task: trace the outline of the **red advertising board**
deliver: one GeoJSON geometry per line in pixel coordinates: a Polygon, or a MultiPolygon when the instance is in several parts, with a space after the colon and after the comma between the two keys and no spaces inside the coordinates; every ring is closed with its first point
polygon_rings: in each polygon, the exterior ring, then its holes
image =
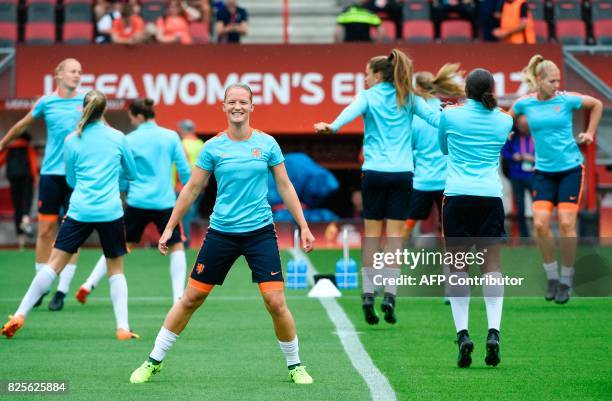
{"type": "MultiPolygon", "coordinates": [[[[224,88],[228,84],[240,81],[250,85],[254,93],[255,109],[251,125],[273,134],[302,134],[312,132],[313,123],[320,121],[331,121],[364,85],[364,72],[367,61],[374,56],[387,54],[393,46],[382,45],[345,44],[341,45],[255,45],[227,46],[217,45],[195,46],[165,45],[131,46],[18,46],[16,58],[16,98],[33,98],[53,91],[53,69],[63,58],[74,57],[83,65],[83,89],[97,88],[112,98],[133,98],[146,96],[155,100],[159,123],[173,128],[181,118],[189,118],[195,121],[199,132],[214,133],[225,128],[225,117],[221,110],[224,88]]],[[[561,47],[556,45],[521,46],[496,44],[432,44],[400,47],[414,60],[415,71],[435,71],[446,62],[460,62],[466,71],[479,67],[489,69],[497,80],[497,96],[511,96],[523,94],[527,90],[521,83],[521,71],[532,55],[538,53],[562,65],[561,47]]],[[[362,123],[358,121],[343,129],[343,132],[361,132],[362,123]]]]}

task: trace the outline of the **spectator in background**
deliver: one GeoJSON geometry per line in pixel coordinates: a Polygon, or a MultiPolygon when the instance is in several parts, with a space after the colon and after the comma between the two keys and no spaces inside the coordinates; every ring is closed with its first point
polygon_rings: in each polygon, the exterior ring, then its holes
{"type": "Polygon", "coordinates": [[[121,18],[114,20],[112,26],[112,33],[111,35],[113,43],[124,44],[135,44],[143,42],[145,38],[144,29],[144,22],[142,18],[134,13],[134,5],[128,2],[124,4],[121,14],[121,18]]]}
{"type": "Polygon", "coordinates": [[[38,174],[38,164],[35,150],[31,144],[31,136],[25,132],[5,150],[0,153],[0,166],[6,164],[6,175],[9,182],[12,202],[14,210],[14,219],[18,242],[20,248],[25,247],[25,235],[32,235],[32,229],[29,216],[31,209],[33,193],[33,186],[38,174]]]}
{"type": "MultiPolygon", "coordinates": [[[[178,127],[178,131],[181,138],[181,141],[185,150],[190,167],[193,168],[197,160],[204,143],[196,134],[195,125],[192,120],[186,119],[179,122],[178,127]]],[[[199,207],[201,199],[201,194],[195,200],[183,218],[183,227],[185,238],[185,247],[189,248],[191,225],[192,221],[199,216],[199,207]]]]}
{"type": "Polygon", "coordinates": [[[432,19],[434,23],[435,33],[435,38],[440,38],[441,24],[444,21],[450,19],[460,19],[469,21],[472,27],[472,37],[477,38],[477,30],[475,18],[475,9],[474,0],[432,0],[432,19]]]}
{"type": "Polygon", "coordinates": [[[502,4],[504,0],[481,0],[477,2],[477,14],[478,28],[483,41],[491,42],[495,42],[498,40],[493,34],[494,30],[499,27],[502,4]]]}
{"type": "Polygon", "coordinates": [[[189,30],[189,23],[187,17],[187,13],[182,3],[177,0],[170,0],[167,4],[164,16],[157,19],[156,26],[156,38],[159,43],[171,43],[192,44],[192,39],[189,30]]]}
{"type": "Polygon", "coordinates": [[[501,16],[500,27],[493,31],[493,35],[501,41],[506,43],[519,44],[536,44],[536,39],[533,19],[526,0],[504,0],[501,12],[501,16]]]}
{"type": "Polygon", "coordinates": [[[399,0],[370,0],[368,6],[371,11],[378,14],[378,15],[383,14],[383,18],[392,21],[395,25],[395,39],[400,41],[403,37],[403,8],[402,3],[405,1],[399,0]]]}
{"type": "Polygon", "coordinates": [[[377,38],[380,37],[380,31],[381,19],[367,7],[371,6],[369,0],[361,0],[345,8],[336,19],[337,24],[334,36],[336,42],[371,42],[373,38],[372,39],[370,30],[374,27],[377,31],[377,38]]]}
{"type": "Polygon", "coordinates": [[[243,8],[238,6],[236,0],[226,0],[224,6],[220,7],[217,12],[216,32],[217,32],[219,43],[239,43],[242,36],[247,34],[248,30],[248,12],[243,8]]]}
{"type": "Polygon", "coordinates": [[[518,225],[520,238],[526,238],[530,236],[525,217],[525,190],[527,190],[531,196],[533,188],[532,184],[535,161],[535,147],[527,125],[525,119],[521,118],[517,122],[514,129],[514,135],[507,141],[502,150],[502,156],[507,167],[507,175],[511,183],[515,216],[515,220],[518,225]]]}
{"type": "Polygon", "coordinates": [[[95,21],[95,43],[101,44],[104,43],[111,43],[111,39],[112,25],[114,20],[120,18],[122,5],[120,1],[114,1],[112,4],[105,0],[98,0],[94,5],[93,9],[95,21]]]}

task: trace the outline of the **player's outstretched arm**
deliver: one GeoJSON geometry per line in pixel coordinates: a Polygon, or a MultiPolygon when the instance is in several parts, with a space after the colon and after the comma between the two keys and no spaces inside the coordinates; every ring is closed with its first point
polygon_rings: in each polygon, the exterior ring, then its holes
{"type": "Polygon", "coordinates": [[[34,122],[34,118],[31,110],[28,114],[11,127],[7,133],[0,141],[0,150],[4,149],[25,130],[34,122]]]}
{"type": "Polygon", "coordinates": [[[310,231],[307,223],[304,217],[302,208],[296,192],[288,176],[284,162],[273,166],[272,169],[278,191],[285,205],[300,228],[301,235],[302,247],[305,252],[310,252],[313,247],[315,239],[310,231]]]}

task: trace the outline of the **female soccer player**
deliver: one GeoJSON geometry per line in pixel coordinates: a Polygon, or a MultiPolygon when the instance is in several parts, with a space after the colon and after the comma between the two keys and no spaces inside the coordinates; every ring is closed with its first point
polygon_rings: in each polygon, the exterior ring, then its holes
{"type": "MultiPolygon", "coordinates": [[[[422,98],[413,94],[412,81],[412,61],[400,50],[395,49],[387,56],[380,56],[370,59],[366,66],[365,84],[367,89],[357,94],[356,99],[344,109],[332,124],[321,122],[314,125],[315,131],[319,133],[335,133],[343,126],[362,115],[364,119],[364,162],[362,166],[362,181],[363,209],[366,243],[364,250],[362,274],[363,290],[363,307],[366,323],[377,324],[379,320],[374,308],[374,297],[375,289],[373,278],[375,274],[379,274],[372,266],[372,253],[377,252],[383,230],[383,224],[386,219],[387,251],[393,252],[401,247],[405,221],[408,217],[408,206],[412,189],[413,164],[411,144],[413,115],[417,115],[433,126],[438,127],[439,114],[437,110],[430,109],[422,98]]],[[[392,324],[396,322],[395,305],[396,286],[387,284],[382,305],[385,321],[392,324]]],[[[386,266],[381,273],[389,278],[397,278],[400,274],[399,266],[386,266]]]]}
{"type": "Polygon", "coordinates": [[[574,110],[584,108],[591,111],[587,131],[578,135],[578,143],[591,144],[600,121],[603,107],[600,101],[592,97],[576,93],[558,92],[560,84],[560,72],[555,63],[536,54],[531,59],[524,71],[527,82],[534,92],[516,101],[509,113],[514,117],[525,115],[535,144],[536,159],[533,186],[534,192],[533,215],[538,243],[543,259],[543,266],[548,278],[548,284],[545,299],[549,301],[554,299],[556,303],[561,304],[568,302],[573,281],[576,246],[576,219],[580,203],[584,178],[583,158],[573,136],[572,115],[574,110]],[[551,212],[557,205],[561,243],[561,275],[559,276],[552,233],[550,229],[551,212]]]}
{"type": "MultiPolygon", "coordinates": [[[[127,136],[127,144],[135,159],[137,168],[137,178],[128,185],[125,215],[126,237],[130,250],[140,241],[145,228],[151,221],[155,224],[160,234],[166,226],[176,199],[171,178],[172,166],[176,164],[181,182],[185,184],[189,179],[190,171],[185,152],[177,133],[157,125],[155,119],[154,101],[150,99],[140,99],[132,102],[129,107],[128,114],[130,122],[138,128],[127,136]]],[[[181,231],[178,225],[167,243],[170,255],[170,273],[173,299],[176,303],[183,294],[186,272],[186,260],[181,231]]],[[[107,271],[106,258],[102,256],[87,280],[78,290],[76,297],[79,302],[85,303],[88,295],[107,271]]]]}
{"type": "Polygon", "coordinates": [[[272,318],[276,335],[281,349],[285,355],[291,380],[302,385],[314,382],[300,362],[295,322],[285,301],[282,271],[276,235],[272,220],[271,209],[267,200],[267,179],[269,169],[273,173],[279,193],[301,230],[301,240],[305,252],[311,251],[314,239],[304,218],[299,199],[287,175],[281,150],[273,137],[250,127],[248,118],[253,109],[251,88],[243,84],[233,84],[226,89],[223,106],[228,122],[228,128],[205,143],[189,181],[180,193],[178,200],[159,242],[160,252],[165,255],[168,251],[168,242],[172,236],[175,228],[198,195],[207,185],[210,175],[214,174],[218,184],[218,191],[209,229],[196,261],[184,295],[170,310],[156,339],[154,347],[148,359],[130,375],[130,383],[143,383],[149,381],[150,377],[161,370],[163,358],[186,326],[195,310],[201,306],[215,285],[221,285],[234,262],[240,255],[244,255],[251,269],[253,281],[258,283],[266,307],[272,318]]]}
{"type": "MultiPolygon", "coordinates": [[[[405,228],[404,239],[409,238],[418,220],[425,220],[430,215],[434,202],[440,215],[447,168],[446,156],[441,153],[437,136],[437,129],[423,121],[420,117],[415,116],[412,127],[412,144],[414,163],[414,169],[413,190],[410,196],[409,213],[405,228]]],[[[429,72],[419,72],[415,74],[416,92],[426,101],[430,108],[437,110],[441,108],[441,98],[461,98],[465,96],[463,85],[456,82],[459,72],[460,64],[444,64],[435,76],[429,72]]]]}
{"type": "MultiPolygon", "coordinates": [[[[464,251],[476,245],[477,249],[487,254],[481,268],[484,273],[482,277],[492,284],[483,284],[483,295],[486,307],[489,331],[487,339],[485,363],[495,366],[500,362],[499,349],[499,333],[503,301],[503,286],[493,281],[501,280],[499,250],[496,239],[504,235],[504,212],[502,202],[502,184],[498,173],[500,152],[512,128],[512,118],[497,107],[497,101],[493,95],[494,81],[491,73],[483,69],[475,69],[467,76],[465,89],[467,101],[458,107],[447,107],[442,113],[438,134],[442,154],[448,154],[448,172],[445,186],[443,212],[443,232],[450,252],[464,251]]],[[[449,277],[451,309],[457,332],[457,343],[459,348],[458,367],[469,367],[472,361],[471,356],[474,346],[468,335],[468,315],[470,299],[470,286],[454,280],[465,280],[470,274],[457,263],[451,266],[452,272],[449,277]]]]}
{"type": "MultiPolygon", "coordinates": [[[[57,84],[57,90],[52,94],[41,97],[35,104],[33,108],[26,116],[16,123],[0,141],[0,150],[4,149],[7,145],[33,124],[35,119],[44,118],[47,132],[44,158],[42,164],[39,182],[38,217],[39,222],[37,235],[35,268],[37,273],[43,268],[48,261],[58,229],[58,217],[61,210],[65,215],[72,189],[66,183],[66,174],[63,157],[64,141],[68,134],[74,131],[78,122],[81,117],[84,94],[78,91],[81,78],[81,64],[75,59],[69,58],[60,62],[55,69],[55,77],[57,84]]],[[[57,291],[49,305],[50,310],[62,310],[64,302],[64,297],[69,290],[69,286],[76,269],[76,255],[61,273],[57,291]]],[[[44,293],[34,306],[40,305],[44,293]]]]}
{"type": "Polygon", "coordinates": [[[123,256],[127,251],[125,239],[125,230],[119,190],[119,173],[122,168],[128,179],[136,178],[136,168],[134,160],[127,146],[126,139],[122,133],[107,126],[102,120],[106,105],[106,99],[103,94],[97,91],[89,91],[85,97],[83,104],[83,115],[77,126],[76,131],[67,138],[65,145],[66,181],[74,190],[71,196],[68,210],[61,226],[48,262],[36,275],[15,313],[2,328],[2,335],[10,338],[23,326],[25,318],[36,302],[49,288],[53,281],[93,231],[97,231],[108,264],[110,291],[117,324],[117,338],[121,340],[137,338],[136,334],[130,332],[128,322],[127,299],[127,285],[123,270],[123,256]]]}

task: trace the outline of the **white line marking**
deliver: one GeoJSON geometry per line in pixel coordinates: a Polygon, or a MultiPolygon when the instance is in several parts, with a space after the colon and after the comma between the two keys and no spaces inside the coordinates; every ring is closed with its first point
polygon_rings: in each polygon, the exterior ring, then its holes
{"type": "MultiPolygon", "coordinates": [[[[388,380],[380,371],[373,362],[360,340],[354,326],[342,308],[338,303],[335,298],[319,298],[321,303],[335,327],[337,334],[346,353],[355,369],[361,376],[370,390],[372,400],[377,401],[393,401],[397,400],[396,394],[388,380]]],[[[313,276],[318,273],[306,255],[299,251],[297,255],[305,260],[309,269],[309,282],[313,284],[313,276]]],[[[293,250],[288,251],[293,255],[293,250]]]]}

